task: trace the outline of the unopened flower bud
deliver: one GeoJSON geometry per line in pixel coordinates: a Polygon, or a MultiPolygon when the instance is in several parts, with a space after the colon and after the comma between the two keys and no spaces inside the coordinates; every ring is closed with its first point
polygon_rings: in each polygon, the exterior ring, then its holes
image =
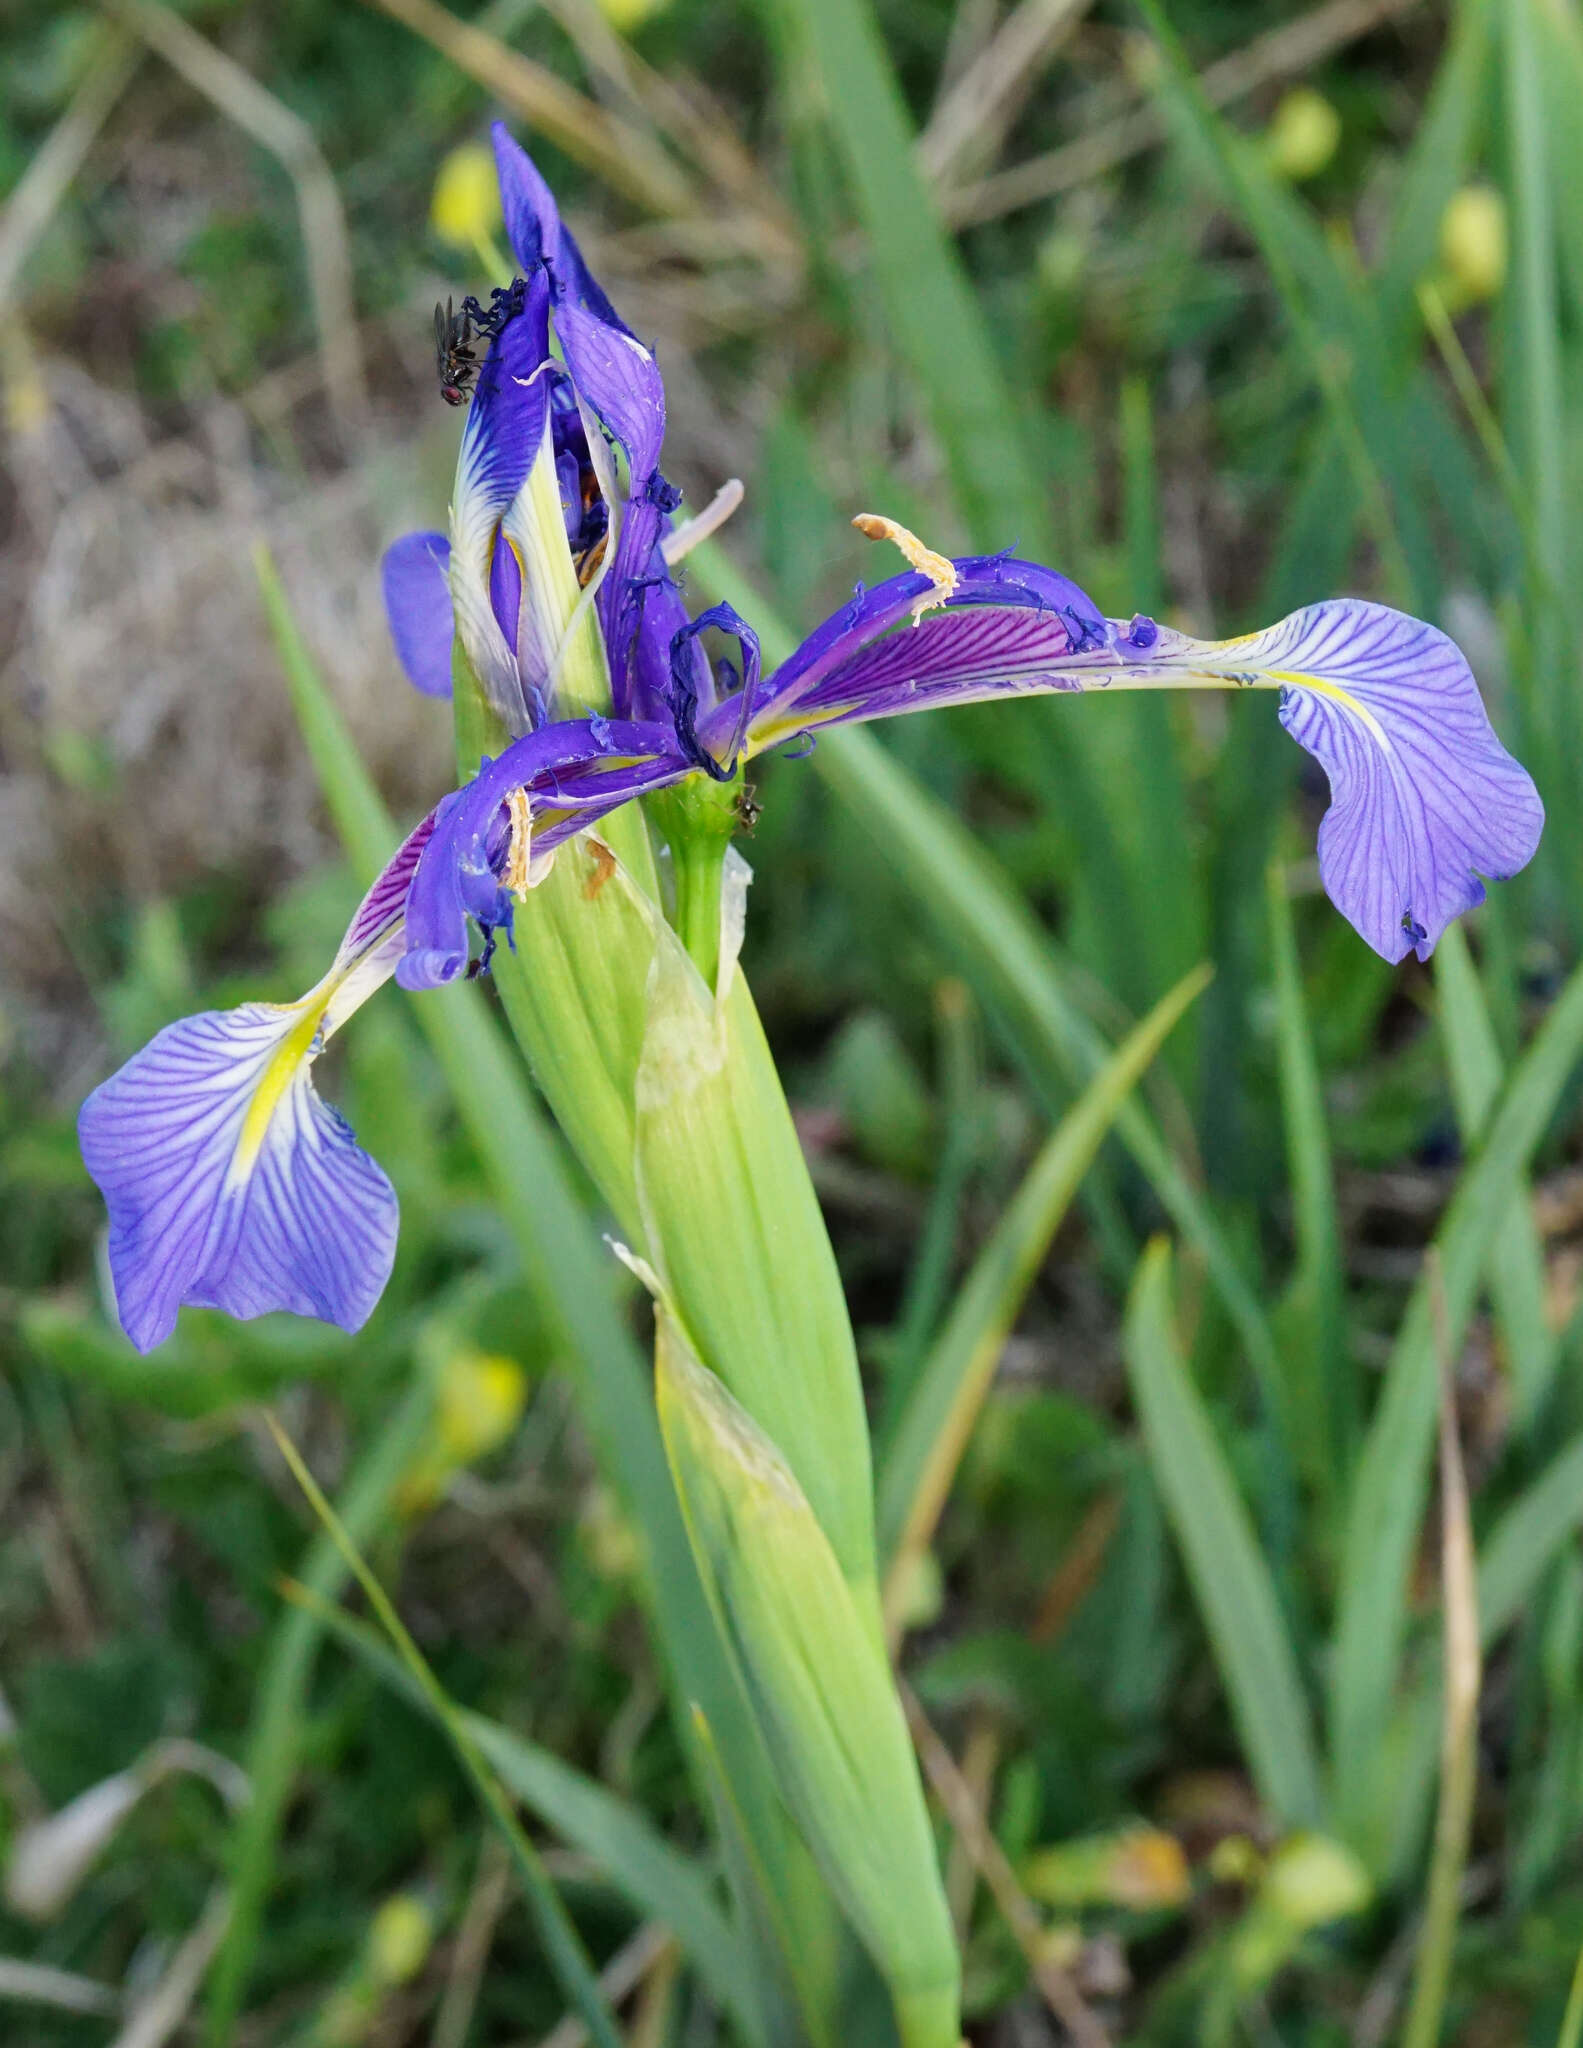
{"type": "Polygon", "coordinates": [[[466,143],[451,151],[441,163],[431,198],[430,217],[433,230],[447,245],[472,252],[480,240],[493,236],[502,222],[494,156],[484,144],[466,143]]]}
{"type": "Polygon", "coordinates": [[[1271,167],[1282,177],[1296,184],[1316,176],[1332,160],[1340,140],[1343,125],[1335,106],[1310,87],[1296,87],[1283,96],[1266,133],[1265,144],[1271,167]]]}
{"type": "Polygon", "coordinates": [[[1471,184],[1458,190],[1447,203],[1440,225],[1440,253],[1455,304],[1466,305],[1486,302],[1498,295],[1504,283],[1508,254],[1507,212],[1501,192],[1487,184],[1471,184]]]}

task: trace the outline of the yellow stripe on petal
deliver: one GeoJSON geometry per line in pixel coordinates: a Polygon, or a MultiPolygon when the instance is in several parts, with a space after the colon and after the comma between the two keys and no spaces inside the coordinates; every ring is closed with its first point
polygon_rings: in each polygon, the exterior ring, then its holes
{"type": "Polygon", "coordinates": [[[334,985],[314,993],[299,1005],[280,1006],[285,1010],[302,1009],[301,1021],[292,1027],[266,1065],[251,1100],[238,1137],[228,1177],[232,1187],[248,1178],[256,1164],[276,1110],[309,1055],[340,976],[334,985]]]}

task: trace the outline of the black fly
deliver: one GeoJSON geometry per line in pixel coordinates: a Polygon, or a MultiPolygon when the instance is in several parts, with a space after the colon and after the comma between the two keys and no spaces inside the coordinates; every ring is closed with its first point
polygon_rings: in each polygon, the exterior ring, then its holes
{"type": "Polygon", "coordinates": [[[449,297],[443,308],[437,303],[434,312],[437,371],[442,398],[453,407],[466,403],[477,369],[477,352],[471,345],[475,339],[495,341],[509,320],[522,311],[527,288],[526,280],[518,278],[508,287],[495,287],[487,310],[474,296],[465,297],[459,312],[449,297]]]}
{"type": "Polygon", "coordinates": [[[434,310],[434,322],[437,371],[441,395],[446,403],[454,407],[466,404],[470,385],[476,373],[477,356],[469,345],[473,337],[473,328],[466,300],[460,313],[455,311],[453,301],[448,299],[443,308],[437,303],[434,310]]]}

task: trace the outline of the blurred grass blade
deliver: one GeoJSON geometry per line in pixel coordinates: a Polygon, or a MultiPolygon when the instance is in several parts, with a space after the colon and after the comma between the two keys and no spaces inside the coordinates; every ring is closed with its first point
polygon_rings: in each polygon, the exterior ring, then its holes
{"type": "MultiPolygon", "coordinates": [[[[1097,1073],[1113,1050],[1067,995],[1050,941],[1009,879],[955,816],[865,730],[849,727],[822,733],[811,765],[913,895],[965,976],[995,1012],[1023,1063],[1048,1094],[1052,1072],[1081,1087],[1097,1073]]],[[[1215,1217],[1141,1105],[1128,1101],[1117,1114],[1116,1129],[1179,1231],[1202,1258],[1246,1353],[1268,1411],[1279,1427],[1284,1392],[1274,1339],[1259,1302],[1215,1217]]],[[[755,621],[767,668],[785,659],[797,643],[750,583],[718,548],[706,542],[690,558],[698,582],[755,621]]]]}
{"type": "MultiPolygon", "coordinates": [[[[1544,1253],[1525,1179],[1499,1227],[1492,1251],[1488,1279],[1512,1381],[1516,1422],[1521,1429],[1531,1422],[1544,1402],[1557,1361],[1560,1346],[1547,1318],[1544,1253]]],[[[1504,1062],[1463,929],[1453,924],[1444,935],[1434,957],[1439,1014],[1458,1125],[1465,1151],[1475,1150],[1504,1078],[1504,1062]]]]}
{"type": "MultiPolygon", "coordinates": [[[[528,1093],[523,1072],[473,986],[418,998],[412,1006],[450,1086],[459,1113],[517,1238],[531,1282],[568,1339],[577,1389],[599,1458],[644,1539],[650,1609],[679,1701],[695,1701],[705,1710],[749,1821],[770,1844],[781,1832],[765,1762],[705,1603],[665,1462],[646,1368],[616,1303],[613,1266],[571,1190],[553,1138],[528,1093]]],[[[260,588],[298,718],[337,829],[361,879],[375,874],[398,838],[340,714],[319,678],[270,562],[258,557],[260,588]]]]}
{"type": "Polygon", "coordinates": [[[1297,1263],[1287,1324],[1294,1337],[1287,1392],[1305,1474],[1320,1500],[1330,1501],[1342,1484],[1351,1455],[1355,1421],[1350,1361],[1346,1341],[1342,1252],[1324,1100],[1305,1000],[1284,864],[1276,860],[1267,869],[1267,905],[1276,1002],[1279,1079],[1292,1190],[1297,1263]]]}
{"type": "Polygon", "coordinates": [[[290,1439],[270,1411],[264,1416],[277,1446],[318,1519],[359,1584],[404,1665],[448,1738],[488,1817],[501,1832],[522,1884],[547,1960],[566,1997],[580,2015],[596,2048],[623,2048],[619,2031],[578,1933],[537,1853],[478,1753],[461,1720],[351,1536],[322,1493],[290,1439]]]}
{"type": "MultiPolygon", "coordinates": [[[[1375,1780],[1406,1629],[1409,1567],[1424,1505],[1436,1407],[1435,1347],[1427,1280],[1421,1276],[1400,1327],[1354,1480],[1340,1580],[1331,1681],[1330,1744],[1343,1824],[1360,1849],[1368,1842],[1387,1792],[1375,1780]]],[[[1462,1176],[1435,1238],[1444,1270],[1449,1345],[1454,1352],[1462,1342],[1490,1253],[1530,1161],[1583,1049],[1583,971],[1581,967],[1570,978],[1514,1069],[1479,1152],[1462,1176]]]]}
{"type": "Polygon", "coordinates": [[[1578,2048],[1583,2041],[1583,1949],[1580,1950],[1574,1969],[1556,2048],[1578,2048]]]}
{"type": "MultiPolygon", "coordinates": [[[[1141,955],[1134,969],[1140,1004],[1154,1001],[1204,956],[1207,924],[1202,861],[1197,856],[1183,771],[1177,714],[1187,707],[1173,702],[1146,703],[1143,693],[1126,693],[1110,710],[1103,737],[1113,728],[1121,750],[1102,762],[1107,789],[1134,791],[1135,801],[1111,804],[1114,829],[1126,855],[1135,894],[1143,897],[1144,915],[1117,940],[1122,949],[1141,955]]],[[[1119,422],[1128,605],[1152,616],[1163,606],[1160,490],[1149,389],[1143,377],[1131,376],[1122,383],[1119,422]]],[[[1184,1086],[1196,1072],[1197,1033],[1190,1018],[1165,1051],[1166,1063],[1184,1086]]]]}
{"type": "Polygon", "coordinates": [[[892,1636],[913,1568],[930,1541],[1009,1333],[1040,1264],[1083,1176],[1125,1100],[1181,1016],[1211,978],[1206,965],[1186,976],[1118,1048],[1045,1143],[968,1277],[879,1466],[878,1486],[879,1542],[884,1565],[886,1619],[892,1636]]]}
{"type": "MultiPolygon", "coordinates": [[[[1512,217],[1513,269],[1504,297],[1503,410],[1512,451],[1528,490],[1543,573],[1530,579],[1525,609],[1528,623],[1527,708],[1539,786],[1548,808],[1548,865],[1570,880],[1583,868],[1583,819],[1579,813],[1583,751],[1576,705],[1576,663],[1563,608],[1548,599],[1548,591],[1566,589],[1574,566],[1566,459],[1570,438],[1564,398],[1556,234],[1543,64],[1565,67],[1567,37],[1541,37],[1542,12],[1535,0],[1506,0],[1502,7],[1503,111],[1512,217]]],[[[1561,893],[1577,934],[1579,911],[1575,887],[1561,893]]],[[[1576,103],[1568,106],[1564,127],[1576,130],[1576,103]]],[[[1576,209],[1576,191],[1563,192],[1562,207],[1576,209]]]]}
{"type": "MultiPolygon", "coordinates": [[[[264,1906],[274,1879],[277,1841],[306,1730],[307,1691],[324,1621],[320,1613],[299,1607],[280,1615],[264,1656],[252,1708],[243,1762],[252,1795],[235,1820],[228,1856],[232,1903],[230,1920],[211,1967],[204,2025],[208,2048],[222,2048],[233,2039],[260,1938],[264,1906]]],[[[359,1459],[337,1510],[354,1541],[363,1544],[375,1533],[397,1488],[432,1425],[433,1401],[427,1382],[412,1388],[359,1459]]],[[[321,1530],[308,1550],[298,1576],[321,1602],[334,1603],[349,1576],[349,1568],[329,1533],[321,1530]]]]}
{"type": "Polygon", "coordinates": [[[1053,542],[1046,496],[1028,458],[1028,442],[994,348],[990,328],[916,164],[911,124],[868,0],[763,0],[790,62],[810,62],[820,80],[834,138],[848,172],[897,350],[911,371],[949,466],[957,502],[976,543],[990,548],[1014,538],[1021,551],[1047,559],[1053,542]]]}
{"type": "Polygon", "coordinates": [[[1228,1464],[1182,1354],[1173,1316],[1170,1244],[1161,1238],[1149,1245],[1139,1266],[1126,1316],[1123,1343],[1132,1394],[1151,1462],[1224,1683],[1233,1717],[1261,1800],[1284,1827],[1311,1826],[1322,1816],[1321,1779],[1302,1683],[1273,1584],[1228,1464]]]}
{"type": "MultiPolygon", "coordinates": [[[[1291,257],[1290,226],[1280,217],[1285,200],[1261,158],[1228,125],[1210,103],[1159,0],[1137,0],[1166,60],[1159,86],[1165,98],[1207,150],[1258,245],[1285,314],[1323,400],[1379,547],[1387,587],[1398,602],[1410,604],[1414,580],[1401,544],[1385,480],[1361,420],[1349,373],[1325,339],[1291,257]]],[[[1335,281],[1334,304],[1346,305],[1353,296],[1315,235],[1318,251],[1335,281]]]]}
{"type": "Polygon", "coordinates": [[[1429,1279],[1437,1340],[1441,1509],[1441,1563],[1446,1673],[1441,1742],[1441,1789],[1423,1924],[1415,1967],[1412,1997],[1403,2036],[1403,2048],[1436,2048],[1450,1975],[1471,1826],[1478,1765],[1478,1708],[1482,1677],[1472,1534],[1467,1486],[1459,1441],[1453,1365],[1438,1256],[1432,1253],[1429,1279]]]}
{"type": "Polygon", "coordinates": [[[1518,1620],[1557,1551],[1583,1527],[1583,1434],[1577,1435],[1506,1507],[1485,1538],[1479,1559],[1478,1604],[1486,1650],[1491,1647],[1504,1630],[1518,1620]]]}
{"type": "Polygon", "coordinates": [[[1378,275],[1378,301],[1388,343],[1394,348],[1401,337],[1411,338],[1416,329],[1415,293],[1419,282],[1436,260],[1444,208],[1467,173],[1483,115],[1490,55],[1489,0],[1454,0],[1451,29],[1432,89],[1408,151],[1392,215],[1386,256],[1378,275]]]}
{"type": "MultiPolygon", "coordinates": [[[[710,1877],[696,1859],[669,1845],[642,1812],[546,1749],[485,1716],[451,1702],[453,1713],[508,1791],[568,1844],[589,1858],[643,1918],[659,1920],[671,1930],[712,1994],[750,2035],[756,2030],[758,2001],[746,1952],[716,1901],[710,1877]]],[[[327,1611],[318,1600],[301,1609],[318,1621],[387,1684],[431,1716],[435,1707],[400,1660],[372,1627],[337,1608],[327,1611]]]]}

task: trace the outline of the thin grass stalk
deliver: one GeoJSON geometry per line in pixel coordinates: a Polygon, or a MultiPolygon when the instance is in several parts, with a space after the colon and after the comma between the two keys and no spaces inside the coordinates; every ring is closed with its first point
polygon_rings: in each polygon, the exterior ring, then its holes
{"type": "MultiPolygon", "coordinates": [[[[307,1689],[325,1624],[312,1609],[296,1606],[284,1613],[275,1626],[254,1697],[244,1761],[252,1796],[236,1817],[228,1853],[232,1903],[228,1926],[211,1967],[204,2024],[207,2048],[226,2048],[233,2038],[262,1932],[264,1906],[273,1881],[279,1832],[304,1737],[307,1689]]],[[[341,1497],[342,1525],[358,1543],[374,1531],[430,1426],[434,1400],[426,1382],[412,1387],[361,1457],[341,1497]]],[[[338,1598],[349,1569],[328,1531],[320,1531],[299,1570],[303,1585],[325,1603],[338,1598]]]]}
{"type": "Polygon", "coordinates": [[[1473,1540],[1467,1483],[1460,1448],[1450,1326],[1443,1272],[1438,1253],[1431,1249],[1429,1282],[1435,1321],[1439,1374],[1439,1450],[1441,1497],[1442,1584],[1445,1619],[1445,1682],[1441,1745],[1442,1777],[1425,1913],[1402,2048],[1437,2048],[1452,1965],[1477,1780],[1477,1722],[1482,1673],[1473,1540]]]}
{"type": "Polygon", "coordinates": [[[542,1862],[462,1719],[394,1609],[386,1593],[274,1414],[266,1410],[263,1417],[285,1462],[347,1568],[355,1578],[431,1713],[445,1732],[490,1821],[501,1834],[520,1879],[548,1961],[567,1998],[581,2016],[597,2048],[623,2048],[620,2033],[582,1942],[542,1862]]]}

